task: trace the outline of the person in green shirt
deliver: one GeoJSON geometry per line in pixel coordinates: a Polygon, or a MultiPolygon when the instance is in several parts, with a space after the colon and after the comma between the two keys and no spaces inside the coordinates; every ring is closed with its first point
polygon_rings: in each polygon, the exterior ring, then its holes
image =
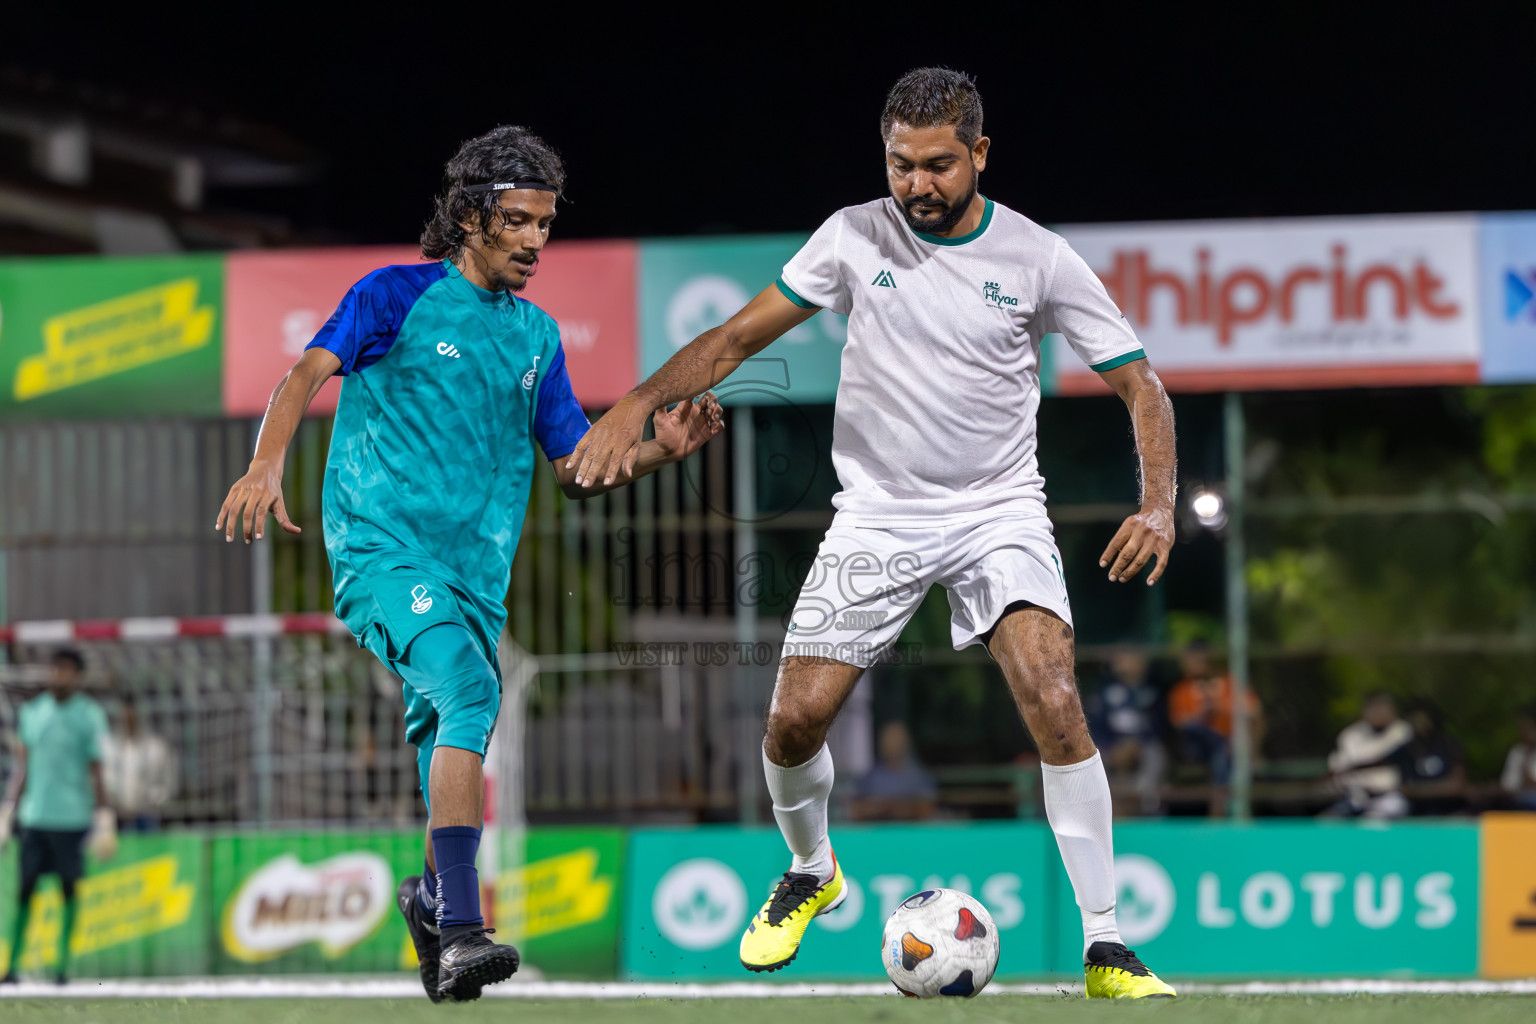
{"type": "MultiPolygon", "coordinates": [[[[60,878],[64,910],[58,945],[56,980],[62,985],[67,979],[69,942],[77,912],[77,885],[83,876],[86,839],[95,822],[103,839],[115,832],[106,801],[101,772],[101,745],[107,722],[99,703],[78,690],[84,662],[78,651],[63,649],[54,654],[49,688],[22,707],[19,718],[17,757],[0,812],[0,847],[8,836],[13,817],[20,836],[19,883],[10,940],[8,969],[0,983],[15,983],[34,892],[42,875],[55,874],[60,878]]],[[[95,850],[109,856],[115,835],[95,850]]]]}

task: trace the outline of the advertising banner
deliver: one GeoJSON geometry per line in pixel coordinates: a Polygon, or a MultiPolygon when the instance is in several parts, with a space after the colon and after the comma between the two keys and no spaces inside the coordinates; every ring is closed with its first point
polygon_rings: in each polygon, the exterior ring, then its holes
{"type": "MultiPolygon", "coordinates": [[[[771,287],[785,264],[806,240],[801,234],[678,241],[645,241],[640,244],[640,376],[648,376],[699,333],[723,323],[766,287],[771,287]]],[[[832,402],[836,392],[848,318],[823,310],[779,339],[758,356],[736,370],[715,390],[724,405],[807,404],[832,402]]]]}
{"type": "Polygon", "coordinates": [[[223,256],[199,255],[106,260],[90,257],[0,261],[0,417],[21,418],[160,416],[217,416],[220,411],[219,393],[223,256]]]}
{"type": "MultiPolygon", "coordinates": [[[[228,325],[223,394],[225,413],[235,416],[261,416],[273,389],[355,283],[380,266],[421,263],[420,251],[412,246],[233,253],[229,256],[227,289],[228,325]]],[[[605,408],[635,385],[635,242],[577,242],[551,243],[539,262],[537,272],[521,295],[554,317],[560,327],[567,365],[578,399],[589,408],[605,408]]],[[[310,407],[311,415],[334,413],[340,379],[327,383],[310,407]]]]}
{"type": "Polygon", "coordinates": [[[326,832],[265,834],[217,837],[210,842],[210,869],[214,906],[214,968],[221,973],[274,973],[314,971],[388,971],[414,964],[414,951],[395,902],[396,885],[407,875],[421,873],[423,832],[414,830],[366,833],[326,832]]]}
{"type": "MultiPolygon", "coordinates": [[[[105,863],[92,862],[78,890],[79,910],[71,946],[70,975],[78,977],[199,975],[209,973],[208,941],[209,898],[202,839],[185,835],[146,836],[124,833],[116,857],[105,863]]],[[[56,879],[49,875],[34,896],[18,968],[21,973],[47,977],[56,971],[63,905],[56,879]]],[[[18,843],[11,842],[0,863],[0,974],[10,968],[15,951],[8,946],[16,909],[14,903],[18,843]]]]}
{"type": "MultiPolygon", "coordinates": [[[[1040,974],[1046,969],[1052,919],[1054,840],[1048,829],[1035,825],[976,822],[960,827],[933,826],[835,827],[833,838],[850,890],[844,905],[811,924],[800,956],[790,969],[770,977],[791,982],[822,978],[884,978],[880,937],[886,918],[903,899],[925,888],[947,887],[969,892],[989,907],[1001,937],[1000,974],[1040,974]]],[[[637,831],[631,834],[621,971],[629,979],[702,980],[746,980],[738,954],[741,933],[787,867],[789,858],[777,829],[704,828],[637,831]]]]}
{"type": "Polygon", "coordinates": [[[534,829],[526,834],[524,867],[502,873],[495,881],[494,919],[499,935],[518,946],[524,962],[550,976],[565,978],[610,979],[617,973],[620,891],[625,840],[625,831],[615,828],[534,829]]]}
{"type": "Polygon", "coordinates": [[[1479,285],[1483,339],[1482,354],[1482,380],[1487,383],[1520,383],[1536,381],[1536,213],[1484,214],[1479,217],[1479,285]]]}
{"type": "Polygon", "coordinates": [[[1536,978],[1536,813],[1498,813],[1484,815],[1481,821],[1482,904],[1481,909],[1481,975],[1491,978],[1536,978]]]}
{"type": "MultiPolygon", "coordinates": [[[[1098,274],[1142,341],[1153,366],[1172,390],[1194,391],[1476,383],[1479,373],[1479,296],[1476,275],[1477,218],[1470,214],[1068,226],[1057,228],[1098,274]]],[[[1058,389],[1065,394],[1104,390],[1104,384],[1066,351],[1057,352],[1058,389]]]]}
{"type": "MultiPolygon", "coordinates": [[[[1476,971],[1479,903],[1478,832],[1476,823],[1402,824],[1379,827],[1304,822],[1255,824],[1250,826],[1119,822],[1115,831],[1118,924],[1124,941],[1164,976],[1217,975],[1329,975],[1378,976],[1389,972],[1468,976],[1476,971]]],[[[1060,868],[1055,869],[1060,913],[1053,967],[1064,972],[1077,962],[1082,932],[1069,884],[1060,868]]]]}

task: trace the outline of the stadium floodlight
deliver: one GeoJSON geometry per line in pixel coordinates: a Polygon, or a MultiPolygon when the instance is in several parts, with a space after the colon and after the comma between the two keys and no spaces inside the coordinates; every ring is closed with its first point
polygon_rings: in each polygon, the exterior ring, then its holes
{"type": "Polygon", "coordinates": [[[1228,519],[1224,499],[1221,494],[1210,490],[1198,490],[1193,495],[1190,502],[1190,508],[1199,523],[1209,529],[1220,529],[1226,525],[1228,519]]]}

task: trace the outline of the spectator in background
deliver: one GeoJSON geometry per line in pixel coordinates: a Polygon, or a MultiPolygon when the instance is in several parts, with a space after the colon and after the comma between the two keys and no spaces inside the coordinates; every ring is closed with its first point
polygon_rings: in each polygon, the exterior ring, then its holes
{"type": "Polygon", "coordinates": [[[20,831],[19,881],[10,938],[10,962],[1,983],[15,983],[36,886],[45,873],[59,876],[64,904],[55,961],[55,980],[62,985],[67,979],[70,944],[78,907],[77,885],[85,873],[86,836],[91,836],[91,852],[99,859],[109,859],[116,851],[116,826],[102,786],[100,750],[106,727],[105,717],[98,703],[78,690],[84,662],[78,652],[66,649],[54,654],[49,688],[22,707],[19,717],[17,758],[4,801],[0,801],[0,848],[8,838],[13,814],[20,831]]]}
{"type": "Polygon", "coordinates": [[[163,807],[174,793],[175,769],[170,749],[163,738],[142,726],[135,698],[129,694],[122,699],[120,731],[107,737],[103,753],[104,779],[109,796],[122,828],[142,832],[158,830],[163,807]]]}
{"type": "Polygon", "coordinates": [[[1401,769],[1406,747],[1414,738],[1414,728],[1399,716],[1395,698],[1385,691],[1376,691],[1366,697],[1360,719],[1346,727],[1338,737],[1335,750],[1327,760],[1335,782],[1343,792],[1343,798],[1325,813],[1330,816],[1361,817],[1380,820],[1400,818],[1408,814],[1409,804],[1402,791],[1403,773],[1401,769]]]}
{"type": "Polygon", "coordinates": [[[936,810],[937,784],[912,753],[910,734],[904,722],[890,721],[881,726],[878,736],[876,763],[859,782],[851,809],[856,820],[921,820],[933,817],[936,810]]]}
{"type": "Polygon", "coordinates": [[[1519,742],[1509,751],[1500,780],[1501,788],[1512,798],[1514,805],[1520,809],[1536,811],[1536,706],[1524,710],[1518,717],[1519,742]]]}
{"type": "MultiPolygon", "coordinates": [[[[1201,640],[1188,645],[1181,656],[1182,678],[1171,691],[1169,702],[1169,718],[1180,737],[1187,756],[1208,766],[1216,792],[1210,804],[1210,815],[1225,816],[1227,791],[1230,780],[1233,697],[1232,679],[1228,673],[1217,673],[1212,663],[1208,645],[1201,640]]],[[[1249,720],[1250,749],[1256,753],[1260,750],[1264,731],[1263,707],[1250,689],[1245,704],[1249,720]]]]}
{"type": "Polygon", "coordinates": [[[1433,705],[1422,701],[1405,716],[1414,735],[1403,748],[1400,763],[1404,778],[1404,791],[1414,815],[1454,815],[1469,810],[1468,788],[1464,748],[1443,729],[1443,717],[1433,705]]]}
{"type": "Polygon", "coordinates": [[[1150,682],[1147,657],[1138,651],[1122,650],[1111,656],[1104,684],[1087,699],[1087,715],[1091,733],[1100,751],[1114,789],[1121,788],[1113,784],[1129,781],[1134,785],[1139,814],[1156,814],[1160,808],[1162,781],[1166,764],[1166,752],[1159,734],[1159,725],[1162,720],[1160,695],[1150,682]]]}

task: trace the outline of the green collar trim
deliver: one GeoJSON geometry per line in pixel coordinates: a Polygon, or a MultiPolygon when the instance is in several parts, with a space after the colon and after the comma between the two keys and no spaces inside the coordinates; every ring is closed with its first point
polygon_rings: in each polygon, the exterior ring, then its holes
{"type": "Polygon", "coordinates": [[[912,233],[921,240],[938,245],[951,246],[963,245],[978,238],[987,230],[993,215],[994,206],[991,200],[983,197],[985,202],[983,215],[977,228],[967,234],[956,237],[943,237],[915,231],[912,233]]]}

